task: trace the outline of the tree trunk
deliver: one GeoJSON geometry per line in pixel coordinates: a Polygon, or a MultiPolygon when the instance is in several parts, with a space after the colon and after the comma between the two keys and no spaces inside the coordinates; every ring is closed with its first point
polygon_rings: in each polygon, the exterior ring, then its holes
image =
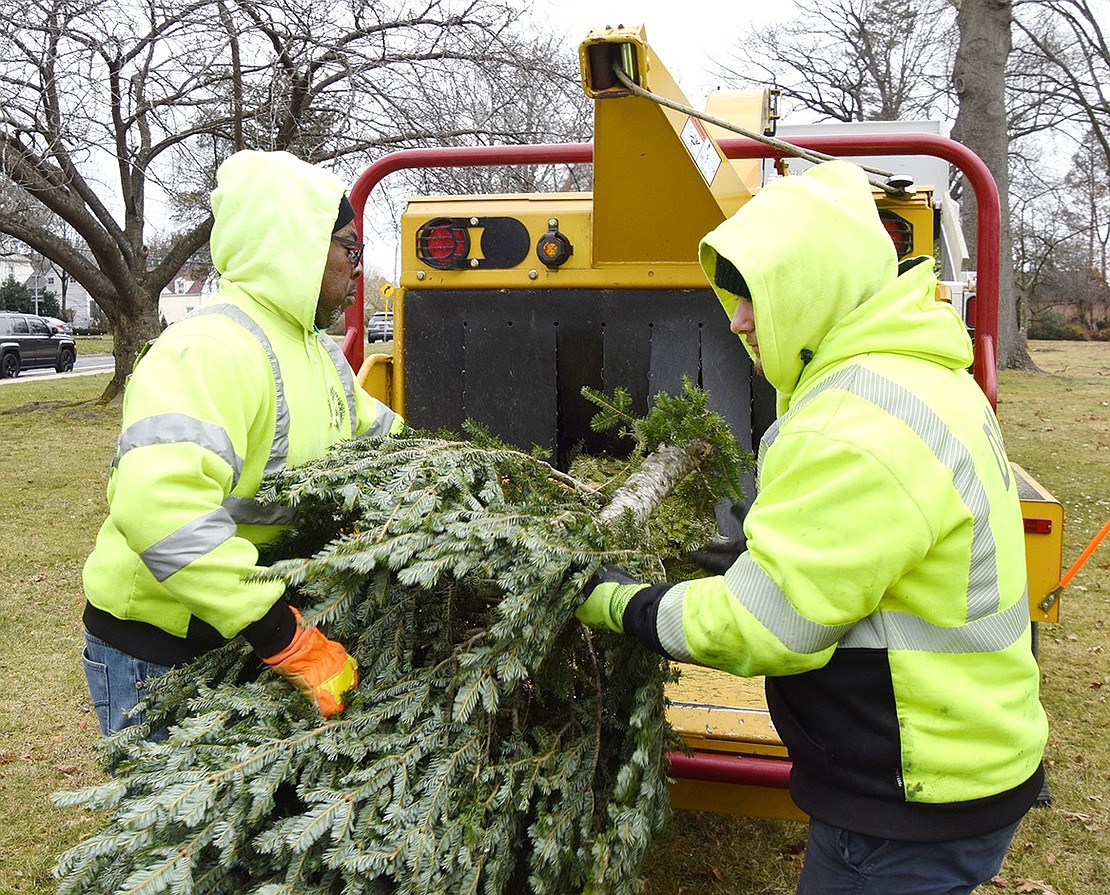
{"type": "MultiPolygon", "coordinates": [[[[997,182],[1001,205],[1001,266],[999,280],[999,316],[997,358],[999,368],[1036,369],[1027,351],[1023,308],[1018,302],[1014,279],[1012,245],[1009,217],[1008,126],[1005,93],[1005,67],[1011,48],[1012,6],[1010,0],[959,0],[957,21],[960,37],[953,70],[954,85],[959,99],[959,109],[952,136],[982,158],[997,182]]],[[[978,214],[973,202],[964,203],[964,228],[970,245],[977,244],[978,214]]]]}
{"type": "Polygon", "coordinates": [[[114,340],[113,353],[115,360],[113,376],[99,399],[102,403],[108,403],[121,396],[137,355],[144,346],[160,334],[161,327],[156,298],[152,301],[149,297],[127,303],[129,307],[125,309],[122,302],[118,303],[113,335],[114,340]]]}

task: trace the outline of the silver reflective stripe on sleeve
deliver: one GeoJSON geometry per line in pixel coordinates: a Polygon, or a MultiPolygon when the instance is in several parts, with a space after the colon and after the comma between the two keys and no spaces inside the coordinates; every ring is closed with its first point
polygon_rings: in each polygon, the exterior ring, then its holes
{"type": "MultiPolygon", "coordinates": [[[[757,620],[793,652],[803,654],[819,652],[834,644],[852,625],[827,626],[806,618],[797,611],[774,581],[745,553],[725,572],[724,581],[727,588],[757,620]]],[[[691,659],[683,628],[683,602],[689,581],[667,590],[661,599],[656,624],[661,646],[677,660],[691,659]]]]}
{"type": "Polygon", "coordinates": [[[352,369],[342,353],[340,346],[324,333],[317,333],[318,337],[331,359],[344,387],[350,422],[351,438],[357,436],[357,409],[354,389],[355,385],[352,369]]]}
{"type": "Polygon", "coordinates": [[[656,620],[656,632],[661,646],[666,654],[679,661],[693,661],[686,640],[683,625],[683,611],[684,595],[689,583],[683,582],[667,590],[660,599],[656,620]]]}
{"type": "Polygon", "coordinates": [[[192,521],[149,547],[140,554],[141,559],[156,580],[163,581],[195,560],[209,552],[236,535],[236,525],[226,510],[221,507],[192,521]]]}
{"type": "Polygon", "coordinates": [[[262,347],[271,367],[276,394],[275,417],[275,432],[269,456],[263,474],[270,474],[281,471],[285,468],[289,445],[290,414],[284,392],[283,382],[279,364],[268,337],[262,328],[245,312],[236,306],[228,304],[218,304],[199,308],[188,316],[198,316],[212,314],[221,314],[233,320],[255,337],[262,347]]]}
{"type": "MultiPolygon", "coordinates": [[[[354,390],[357,386],[350,366],[343,355],[339,346],[332,340],[321,334],[321,340],[335,365],[345,389],[351,424],[351,437],[354,438],[358,433],[357,405],[354,390]]],[[[384,436],[389,435],[398,416],[382,402],[375,402],[379,412],[363,436],[384,436]]]]}
{"type": "MultiPolygon", "coordinates": [[[[1002,650],[1017,642],[1025,633],[1029,620],[1027,598],[1017,602],[1007,610],[954,627],[944,627],[907,613],[878,610],[854,625],[824,626],[805,618],[796,612],[782,593],[746,554],[724,576],[730,593],[793,653],[804,654],[817,652],[836,643],[842,648],[881,649],[938,653],[982,653],[1002,650]]],[[[683,603],[689,581],[668,589],[661,599],[656,622],[660,644],[669,655],[680,661],[697,661],[689,649],[683,627],[683,603]]]]}
{"type": "Polygon", "coordinates": [[[233,487],[240,477],[243,461],[236,453],[227,431],[221,426],[178,413],[165,413],[144,418],[129,426],[121,434],[118,441],[117,450],[112,466],[117,466],[121,458],[130,450],[150,445],[192,443],[210,451],[224,460],[233,471],[233,487]]]}
{"type": "Polygon", "coordinates": [[[253,498],[232,496],[225,499],[222,505],[227,511],[234,522],[241,525],[251,524],[256,525],[291,525],[295,519],[295,510],[291,507],[274,503],[265,503],[253,498]]]}
{"type": "Polygon", "coordinates": [[[371,425],[364,434],[364,436],[386,436],[390,433],[394,424],[398,418],[397,414],[380,402],[378,402],[378,412],[374,420],[371,425]]]}
{"type": "Polygon", "coordinates": [[[1001,602],[997,571],[995,544],[989,522],[990,507],[985,488],[978,476],[970,451],[944,424],[938,415],[921,399],[903,386],[861,366],[853,365],[819,384],[769,429],[760,445],[760,457],[778,435],[782,425],[799,410],[820,394],[833,389],[842,390],[872,403],[910,428],[917,436],[952,473],[954,486],[972,517],[971,558],[967,588],[966,620],[970,622],[998,612],[1001,602]]]}

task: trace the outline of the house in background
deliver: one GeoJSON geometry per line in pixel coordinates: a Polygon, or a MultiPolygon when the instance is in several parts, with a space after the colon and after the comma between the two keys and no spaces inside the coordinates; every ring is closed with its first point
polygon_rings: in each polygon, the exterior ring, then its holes
{"type": "MultiPolygon", "coordinates": [[[[82,285],[37,254],[23,253],[0,253],[0,283],[10,276],[30,289],[33,294],[53,293],[62,311],[62,316],[72,322],[76,328],[89,327],[98,311],[95,302],[82,285]]],[[[217,279],[210,264],[185,264],[161,291],[158,300],[158,317],[168,325],[180,320],[216,291],[217,279]]]]}
{"type": "Polygon", "coordinates": [[[5,282],[10,277],[19,283],[26,283],[29,278],[33,276],[34,270],[28,255],[20,253],[2,253],[0,257],[0,282],[5,282]]]}
{"type": "Polygon", "coordinates": [[[0,282],[6,281],[9,276],[26,286],[35,295],[51,292],[58,302],[64,318],[71,320],[75,327],[88,326],[96,305],[82,285],[37,254],[19,253],[0,254],[0,282]]]}
{"type": "Polygon", "coordinates": [[[215,278],[210,265],[185,265],[163,289],[159,296],[158,310],[160,319],[167,325],[175,323],[204,302],[215,290],[215,278]]]}
{"type": "Polygon", "coordinates": [[[70,319],[74,326],[79,328],[89,326],[96,309],[95,302],[83,286],[67,274],[60,272],[48,262],[46,269],[33,274],[25,283],[34,292],[52,292],[59,303],[64,318],[70,319]]]}

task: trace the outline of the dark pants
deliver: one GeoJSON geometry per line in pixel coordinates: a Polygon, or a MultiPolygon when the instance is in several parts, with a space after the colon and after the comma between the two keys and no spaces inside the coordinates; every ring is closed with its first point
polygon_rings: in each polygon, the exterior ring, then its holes
{"type": "Polygon", "coordinates": [[[1014,824],[981,836],[937,842],[910,842],[886,839],[850,831],[811,819],[804,863],[797,895],[965,895],[997,873],[1018,825],[1014,824]]]}
{"type": "MultiPolygon", "coordinates": [[[[136,658],[104,642],[85,631],[86,643],[82,656],[82,661],[93,705],[103,734],[107,735],[143,721],[142,714],[133,712],[139,701],[146,681],[170,670],[170,667],[136,658]]],[[[162,740],[169,734],[167,730],[151,733],[150,740],[162,740]]]]}

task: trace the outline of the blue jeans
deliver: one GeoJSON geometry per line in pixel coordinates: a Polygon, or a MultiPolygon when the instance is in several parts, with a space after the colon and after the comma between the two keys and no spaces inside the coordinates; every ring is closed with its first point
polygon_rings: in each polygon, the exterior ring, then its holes
{"type": "Polygon", "coordinates": [[[981,836],[937,842],[910,842],[886,839],[850,831],[811,819],[801,879],[797,890],[798,895],[965,895],[997,873],[1017,827],[1017,823],[981,836]]]}
{"type": "MultiPolygon", "coordinates": [[[[82,661],[93,705],[103,734],[107,735],[143,721],[142,712],[129,714],[137,705],[142,695],[145,681],[169,671],[171,667],[135,658],[85,631],[86,644],[82,654],[82,661]]],[[[152,733],[148,739],[163,740],[169,733],[163,729],[152,733]]]]}

